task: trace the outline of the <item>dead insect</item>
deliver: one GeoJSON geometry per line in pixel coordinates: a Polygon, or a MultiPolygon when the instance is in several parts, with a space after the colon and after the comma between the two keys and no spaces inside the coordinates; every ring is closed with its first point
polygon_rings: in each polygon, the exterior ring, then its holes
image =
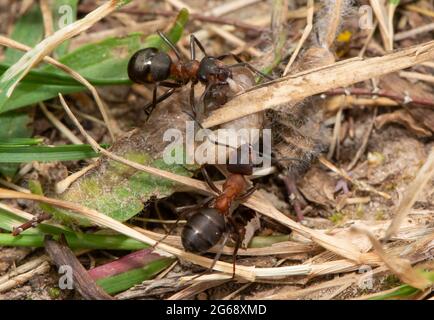
{"type": "Polygon", "coordinates": [[[190,104],[192,108],[193,114],[195,114],[194,96],[194,87],[199,81],[208,88],[209,86],[226,84],[228,79],[232,77],[231,67],[244,66],[265,78],[270,78],[234,54],[227,54],[216,57],[208,56],[201,42],[192,34],[190,38],[190,60],[186,61],[182,59],[181,54],[174,44],[162,33],[158,31],[159,35],[162,39],[173,51],[177,57],[177,61],[173,61],[169,54],[152,47],[139,50],[130,58],[128,65],[128,73],[129,77],[133,82],[141,84],[154,84],[152,102],[145,106],[145,112],[149,115],[158,104],[172,95],[176,89],[191,83],[190,96],[190,104]],[[227,57],[233,57],[238,63],[226,66],[221,60],[227,57]],[[170,88],[165,93],[157,98],[157,90],[159,86],[170,88]],[[196,44],[202,52],[204,56],[200,61],[196,59],[196,44]]]}

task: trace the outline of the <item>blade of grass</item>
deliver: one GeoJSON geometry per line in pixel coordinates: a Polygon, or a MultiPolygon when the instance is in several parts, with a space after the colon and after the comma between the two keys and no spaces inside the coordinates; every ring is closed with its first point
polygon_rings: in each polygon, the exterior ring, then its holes
{"type": "Polygon", "coordinates": [[[63,145],[61,146],[28,146],[24,147],[20,146],[0,146],[0,163],[19,163],[35,161],[47,162],[52,161],[62,161],[81,160],[100,156],[88,145],[63,145]]]}
{"type": "MultiPolygon", "coordinates": [[[[27,138],[31,136],[33,130],[32,127],[33,116],[29,112],[25,111],[20,111],[16,110],[2,114],[0,114],[0,140],[6,142],[6,144],[13,139],[27,138]]],[[[0,163],[0,173],[8,178],[12,178],[16,173],[19,167],[19,164],[5,163],[0,163]]]]}
{"type": "MultiPolygon", "coordinates": [[[[64,233],[65,237],[69,246],[73,249],[85,249],[118,250],[138,250],[147,248],[150,246],[144,243],[127,237],[123,235],[108,235],[84,234],[64,233]]],[[[44,246],[44,234],[29,233],[27,232],[17,236],[7,233],[0,233],[0,247],[6,246],[17,247],[33,247],[38,248],[44,246]]],[[[61,236],[57,234],[52,237],[57,240],[61,236]]]]}
{"type": "Polygon", "coordinates": [[[150,263],[141,268],[134,269],[114,276],[101,279],[95,282],[100,286],[109,294],[115,294],[119,292],[124,291],[130,288],[135,285],[152,278],[159,273],[165,269],[170,266],[174,259],[168,258],[161,258],[150,263]]]}
{"type": "Polygon", "coordinates": [[[11,138],[0,138],[0,146],[23,146],[38,145],[42,143],[43,142],[43,138],[21,138],[13,137],[11,138]]]}

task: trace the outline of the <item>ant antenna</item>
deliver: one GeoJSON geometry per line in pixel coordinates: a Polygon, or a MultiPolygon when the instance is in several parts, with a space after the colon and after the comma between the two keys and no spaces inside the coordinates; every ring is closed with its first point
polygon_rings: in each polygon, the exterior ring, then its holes
{"type": "Polygon", "coordinates": [[[158,34],[163,40],[174,52],[179,60],[182,60],[181,55],[181,54],[176,46],[172,43],[170,39],[167,38],[161,31],[157,31],[158,34]]]}
{"type": "Polygon", "coordinates": [[[190,46],[191,60],[195,60],[196,52],[195,48],[195,44],[197,45],[204,55],[206,57],[208,56],[203,46],[197,38],[192,34],[191,33],[190,40],[190,46]]]}

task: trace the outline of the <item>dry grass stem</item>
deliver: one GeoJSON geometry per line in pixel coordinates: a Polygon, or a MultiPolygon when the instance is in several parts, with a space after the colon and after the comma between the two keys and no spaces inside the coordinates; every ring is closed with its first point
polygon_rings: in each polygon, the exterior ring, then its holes
{"type": "Polygon", "coordinates": [[[418,289],[423,290],[432,284],[429,280],[413,269],[409,261],[405,259],[399,258],[386,253],[381,244],[375,237],[367,228],[359,226],[353,226],[352,230],[363,234],[367,236],[371,242],[375,250],[378,255],[384,262],[391,271],[395,274],[404,282],[418,289]]]}
{"type": "Polygon", "coordinates": [[[386,242],[393,235],[395,234],[403,220],[409,213],[412,207],[421,193],[424,188],[434,175],[434,147],[433,147],[426,161],[422,167],[417,174],[415,179],[411,182],[404,194],[404,197],[401,201],[398,207],[396,208],[394,217],[390,226],[386,233],[385,238],[386,242]]]}
{"type": "Polygon", "coordinates": [[[290,69],[290,68],[295,60],[304,43],[307,39],[312,31],[313,25],[314,5],[314,1],[312,0],[308,0],[307,9],[307,24],[304,30],[301,38],[298,43],[296,48],[284,70],[283,76],[286,76],[290,69]]]}
{"type": "Polygon", "coordinates": [[[39,106],[47,118],[53,125],[55,127],[60,131],[62,135],[66,138],[73,144],[83,144],[83,142],[69,129],[59,120],[58,120],[54,114],[49,111],[48,110],[43,102],[39,102],[39,106]]]}
{"type": "Polygon", "coordinates": [[[56,183],[55,188],[55,193],[60,194],[67,190],[68,187],[75,181],[84,175],[89,171],[94,168],[98,165],[95,163],[93,163],[82,169],[70,175],[66,178],[56,183]]]}
{"type": "Polygon", "coordinates": [[[417,64],[434,59],[434,40],[379,57],[363,59],[358,58],[345,60],[340,62],[313,70],[309,70],[293,75],[287,76],[264,85],[258,86],[249,91],[239,95],[227,103],[226,106],[215,111],[202,123],[203,127],[208,128],[261,111],[289,103],[294,103],[316,94],[340,87],[345,87],[355,83],[410,67],[417,64]]]}
{"type": "Polygon", "coordinates": [[[386,199],[391,199],[391,196],[388,194],[377,190],[371,186],[362,181],[357,180],[351,177],[345,170],[338,168],[332,163],[322,156],[319,156],[319,161],[328,168],[339,175],[346,180],[350,182],[355,185],[359,189],[374,193],[381,196],[386,199]]]}

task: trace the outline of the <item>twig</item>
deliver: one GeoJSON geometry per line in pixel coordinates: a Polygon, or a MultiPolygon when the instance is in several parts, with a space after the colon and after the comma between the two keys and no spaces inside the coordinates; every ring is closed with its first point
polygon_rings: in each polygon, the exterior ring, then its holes
{"type": "Polygon", "coordinates": [[[371,30],[370,31],[368,36],[363,46],[358,55],[359,57],[363,57],[366,51],[369,44],[370,43],[378,25],[378,21],[375,21],[375,22],[371,30]]]}
{"type": "MultiPolygon", "coordinates": [[[[190,14],[190,19],[195,20],[212,23],[219,24],[227,25],[231,25],[244,30],[253,31],[259,33],[269,30],[263,27],[250,24],[242,21],[221,17],[208,15],[197,13],[190,14]]],[[[160,10],[144,11],[137,8],[124,8],[119,11],[134,14],[144,15],[145,14],[162,16],[169,17],[175,16],[178,14],[174,11],[160,10]]]]}
{"type": "Polygon", "coordinates": [[[298,43],[296,48],[284,70],[283,76],[286,76],[289,71],[291,66],[295,60],[304,43],[308,37],[313,27],[314,2],[313,0],[308,0],[307,9],[307,24],[304,30],[301,38],[298,43]]]}
{"type": "Polygon", "coordinates": [[[335,41],[337,34],[339,26],[341,23],[341,19],[343,7],[345,3],[343,0],[335,0],[329,2],[330,9],[326,8],[326,10],[333,11],[326,14],[330,16],[327,19],[328,24],[326,28],[322,32],[324,37],[320,44],[322,46],[327,48],[331,48],[331,47],[335,41]]]}
{"type": "Polygon", "coordinates": [[[349,181],[357,187],[362,190],[368,191],[376,194],[381,196],[386,199],[391,199],[391,196],[386,193],[379,191],[378,191],[371,186],[367,184],[362,181],[357,180],[351,177],[345,170],[337,168],[335,165],[322,156],[320,158],[319,156],[319,161],[328,168],[339,175],[343,178],[349,181]]]}
{"type": "Polygon", "coordinates": [[[327,158],[330,159],[332,158],[335,151],[336,145],[339,144],[339,140],[342,117],[343,108],[341,107],[340,107],[335,117],[335,122],[333,130],[333,132],[330,145],[328,155],[327,153],[327,158]]]}
{"type": "Polygon", "coordinates": [[[56,118],[56,116],[48,110],[43,102],[39,102],[39,106],[43,112],[44,114],[48,119],[68,140],[74,144],[83,144],[83,143],[75,134],[56,118]]]}
{"type": "Polygon", "coordinates": [[[354,167],[360,158],[361,156],[365,151],[368,144],[369,138],[374,127],[375,121],[375,119],[377,115],[377,108],[375,108],[374,111],[371,122],[364,135],[361,145],[357,151],[355,156],[351,162],[347,167],[347,171],[351,171],[354,167]]]}
{"type": "Polygon", "coordinates": [[[432,83],[434,84],[434,76],[420,73],[414,72],[401,71],[399,74],[399,76],[410,79],[414,79],[423,81],[427,82],[432,83]]]}
{"type": "Polygon", "coordinates": [[[70,175],[66,178],[56,183],[55,187],[55,191],[58,195],[59,194],[63,193],[71,184],[92,169],[96,167],[97,163],[93,163],[77,172],[74,173],[70,175]]]}
{"type": "Polygon", "coordinates": [[[40,7],[42,15],[44,27],[44,31],[45,37],[52,35],[54,30],[53,25],[53,21],[50,6],[48,0],[40,0],[40,7]]]}
{"type": "Polygon", "coordinates": [[[208,128],[252,114],[289,103],[293,104],[306,98],[338,87],[347,86],[365,80],[410,67],[417,64],[434,59],[434,41],[429,42],[378,57],[366,59],[355,58],[346,60],[312,70],[308,70],[270,82],[266,84],[257,86],[250,90],[235,97],[224,106],[215,111],[202,123],[203,127],[208,128]]]}
{"type": "Polygon", "coordinates": [[[393,50],[393,49],[390,44],[393,43],[393,38],[390,33],[388,21],[388,15],[385,9],[384,3],[380,3],[380,0],[370,0],[370,3],[373,10],[379,23],[381,36],[382,36],[384,47],[386,51],[390,51],[393,50]]]}
{"type": "Polygon", "coordinates": [[[407,216],[422,190],[434,175],[434,147],[433,147],[425,163],[422,167],[417,174],[415,179],[411,182],[404,194],[404,197],[401,201],[398,207],[396,208],[394,217],[391,224],[386,233],[384,240],[387,241],[395,234],[403,220],[407,216]]]}
{"type": "Polygon", "coordinates": [[[434,23],[432,23],[422,26],[406,31],[398,33],[394,36],[394,40],[397,41],[399,41],[408,38],[413,37],[422,33],[427,33],[433,30],[434,30],[434,23]]]}
{"type": "MultiPolygon", "coordinates": [[[[203,28],[207,29],[216,34],[220,36],[236,47],[246,47],[246,42],[240,39],[231,33],[219,27],[212,25],[207,26],[203,26],[203,28]]],[[[240,8],[249,4],[257,2],[259,0],[249,0],[247,1],[238,1],[236,6],[231,6],[225,9],[226,10],[214,11],[213,15],[217,16],[225,14],[229,12],[240,8]]],[[[188,9],[190,13],[196,13],[196,10],[179,0],[167,0],[169,3],[179,10],[179,9],[186,8],[188,9]]],[[[262,52],[254,48],[247,48],[246,50],[251,54],[256,57],[262,56],[262,52]]]]}
{"type": "Polygon", "coordinates": [[[9,182],[1,178],[0,179],[0,184],[14,190],[26,193],[31,193],[30,190],[27,189],[19,186],[11,182],[9,182]]]}
{"type": "Polygon", "coordinates": [[[387,91],[386,90],[374,91],[370,89],[360,88],[336,88],[338,89],[333,89],[323,93],[328,96],[341,95],[346,95],[365,96],[363,95],[370,96],[374,96],[390,98],[400,104],[404,104],[408,103],[415,104],[422,106],[434,107],[434,101],[417,97],[411,96],[404,96],[387,91]]]}
{"type": "Polygon", "coordinates": [[[409,4],[405,6],[405,9],[423,14],[423,15],[434,18],[434,11],[428,9],[422,8],[424,7],[419,6],[416,4],[409,4]]]}
{"type": "Polygon", "coordinates": [[[40,264],[34,267],[28,271],[24,273],[22,273],[8,280],[2,284],[0,284],[0,293],[3,292],[7,291],[19,285],[23,284],[34,277],[36,275],[44,274],[50,270],[50,266],[48,262],[46,261],[45,261],[40,264]]]}
{"type": "Polygon", "coordinates": [[[388,12],[387,16],[388,20],[389,42],[389,46],[390,50],[393,50],[394,40],[394,29],[393,20],[396,9],[399,4],[399,0],[398,3],[395,3],[391,1],[388,1],[388,6],[387,4],[388,12]]]}
{"type": "Polygon", "coordinates": [[[395,274],[404,282],[412,286],[421,290],[426,289],[430,285],[430,281],[412,268],[410,261],[387,254],[386,252],[380,243],[371,232],[367,228],[360,226],[352,226],[351,229],[356,232],[361,233],[367,236],[371,242],[374,248],[378,255],[384,262],[391,271],[395,274]]]}

